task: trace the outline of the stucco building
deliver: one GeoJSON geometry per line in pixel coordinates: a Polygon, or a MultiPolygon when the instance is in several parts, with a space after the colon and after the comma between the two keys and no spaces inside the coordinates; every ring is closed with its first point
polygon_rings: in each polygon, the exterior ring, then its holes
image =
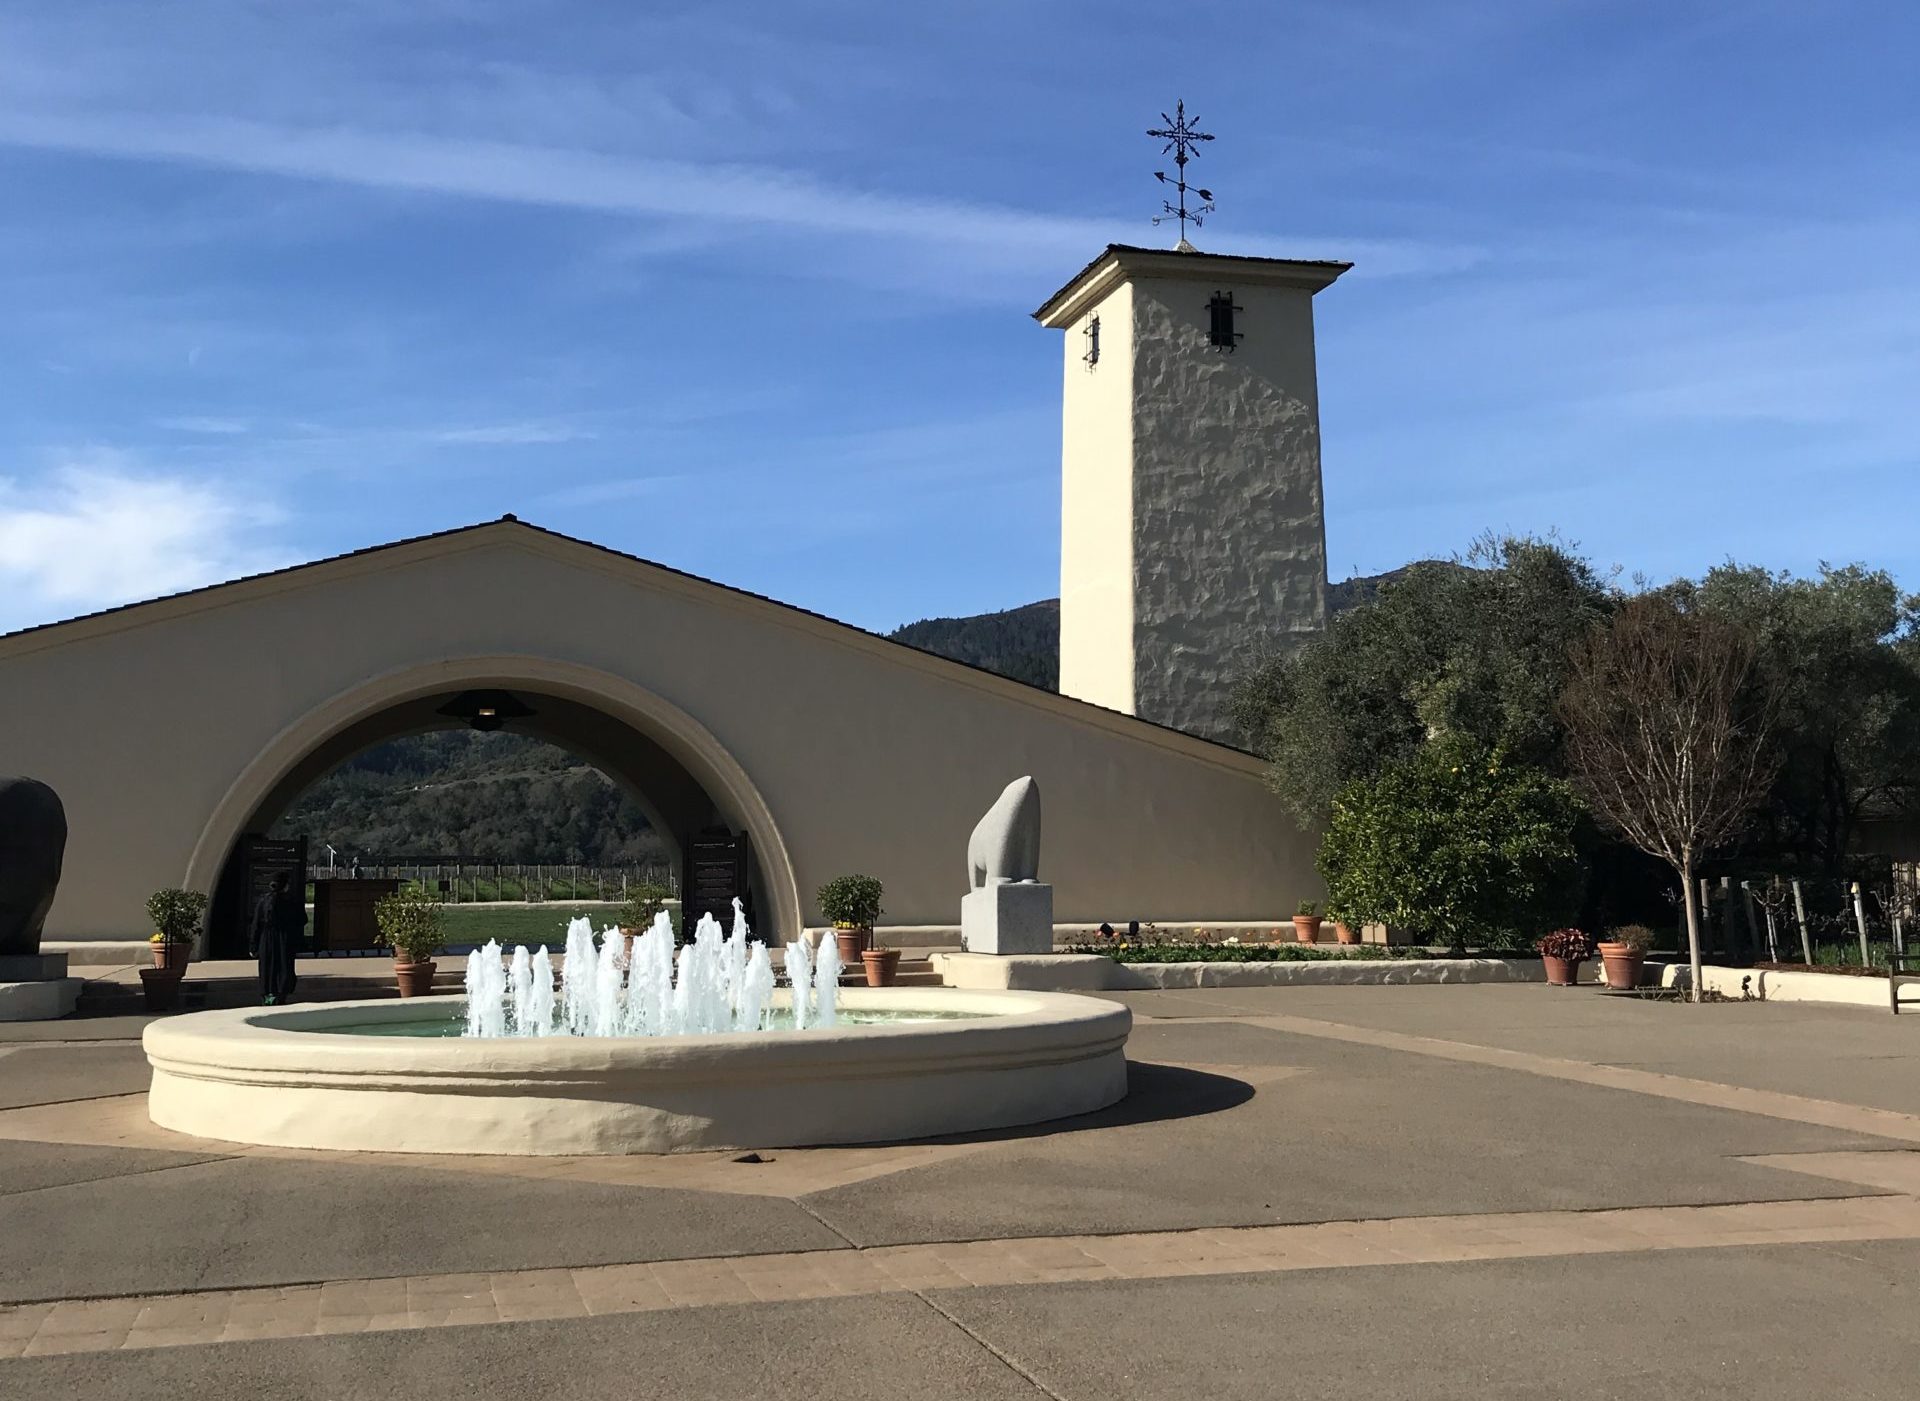
{"type": "Polygon", "coordinates": [[[71,827],[64,880],[47,926],[48,939],[123,939],[144,933],[144,897],[163,885],[216,891],[243,836],[264,832],[316,776],[382,739],[449,724],[441,710],[462,691],[505,689],[533,712],[513,728],[568,747],[632,790],[672,850],[716,826],[745,836],[750,890],[764,931],[781,939],[818,920],[811,894],[827,877],[858,869],[887,884],[885,925],[955,925],[968,831],[1009,778],[1032,773],[1045,797],[1043,876],[1055,885],[1058,921],[1280,921],[1317,889],[1312,844],[1262,784],[1260,761],[1226,744],[1222,706],[1234,675],[1262,650],[1322,624],[1326,580],[1310,298],[1346,266],[1111,248],[1048,301],[1038,317],[1068,332],[1063,451],[1062,691],[1058,696],[791,607],[508,518],[0,636],[0,772],[36,776],[61,793],[71,827]]]}

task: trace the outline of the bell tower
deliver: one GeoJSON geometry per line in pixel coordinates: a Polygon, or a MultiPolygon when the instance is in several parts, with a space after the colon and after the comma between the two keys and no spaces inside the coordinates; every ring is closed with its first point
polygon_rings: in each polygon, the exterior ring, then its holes
{"type": "Polygon", "coordinates": [[[1261,657],[1325,626],[1326,561],[1312,299],[1352,264],[1199,253],[1184,238],[1174,251],[1112,244],[1033,314],[1042,325],[1065,332],[1063,407],[1060,686],[1062,693],[1209,738],[1237,741],[1228,710],[1233,686],[1261,657]]]}

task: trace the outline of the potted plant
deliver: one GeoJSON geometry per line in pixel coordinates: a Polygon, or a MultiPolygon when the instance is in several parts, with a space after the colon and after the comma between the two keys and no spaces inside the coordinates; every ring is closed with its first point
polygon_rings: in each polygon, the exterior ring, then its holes
{"type": "Polygon", "coordinates": [[[1342,945],[1357,945],[1362,941],[1354,926],[1356,921],[1349,913],[1343,910],[1329,909],[1327,917],[1333,922],[1337,942],[1342,945]]]}
{"type": "Polygon", "coordinates": [[[401,998],[430,994],[436,967],[431,958],[442,945],[442,905],[419,886],[404,886],[380,899],[375,906],[375,916],[382,940],[392,948],[397,985],[401,998]]]}
{"type": "Polygon", "coordinates": [[[1316,944],[1322,920],[1316,902],[1300,902],[1292,921],[1294,926],[1298,942],[1305,944],[1316,944]]]}
{"type": "Polygon", "coordinates": [[[1548,984],[1560,986],[1577,985],[1580,964],[1593,955],[1595,943],[1591,936],[1576,928],[1563,928],[1551,932],[1538,940],[1535,945],[1543,960],[1548,984]]]}
{"type": "Polygon", "coordinates": [[[146,910],[156,930],[149,940],[155,969],[183,973],[191,958],[192,946],[200,930],[208,905],[208,897],[201,892],[170,888],[154,892],[147,900],[146,910]]]}
{"type": "Polygon", "coordinates": [[[1609,930],[1609,938],[1598,943],[1597,948],[1602,960],[1606,984],[1609,989],[1627,991],[1638,987],[1647,951],[1653,938],[1653,931],[1645,925],[1631,924],[1609,930]]]}
{"type": "Polygon", "coordinates": [[[887,987],[895,984],[900,956],[900,950],[882,945],[875,945],[862,950],[860,955],[868,987],[887,987]]]}
{"type": "Polygon", "coordinates": [[[633,940],[649,928],[672,894],[671,889],[665,884],[650,880],[643,880],[629,886],[627,897],[617,916],[617,923],[624,942],[623,958],[630,960],[633,940]]]}
{"type": "MultiPolygon", "coordinates": [[[[818,889],[817,902],[823,916],[832,926],[843,966],[858,963],[871,944],[873,926],[881,911],[882,883],[876,878],[859,874],[837,876],[818,889]]],[[[892,951],[896,964],[899,952],[892,951]]]]}

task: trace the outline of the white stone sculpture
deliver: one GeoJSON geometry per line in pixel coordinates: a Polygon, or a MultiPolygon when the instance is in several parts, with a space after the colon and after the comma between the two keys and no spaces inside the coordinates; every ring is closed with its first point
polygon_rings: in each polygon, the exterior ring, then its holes
{"type": "Polygon", "coordinates": [[[1040,795],[1033,777],[1025,775],[1009,784],[976,826],[968,843],[969,890],[961,902],[962,945],[966,952],[997,955],[1051,953],[1053,944],[1053,887],[1038,882],[1040,835],[1040,795]]]}

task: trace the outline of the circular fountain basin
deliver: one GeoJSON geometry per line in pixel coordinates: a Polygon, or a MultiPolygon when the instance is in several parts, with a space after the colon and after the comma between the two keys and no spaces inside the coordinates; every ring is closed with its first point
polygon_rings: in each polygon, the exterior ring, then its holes
{"type": "Polygon", "coordinates": [[[1116,1003],[1058,993],[895,988],[841,990],[840,1006],[850,1012],[898,1015],[899,1021],[785,1031],[666,1037],[463,1038],[411,1033],[461,1016],[465,997],[435,997],[203,1012],[151,1023],[142,1040],[153,1072],[148,1115],[161,1127],[209,1139],[294,1148],[492,1155],[634,1154],[879,1142],[1029,1124],[1094,1111],[1124,1097],[1130,1012],[1116,1003]]]}

